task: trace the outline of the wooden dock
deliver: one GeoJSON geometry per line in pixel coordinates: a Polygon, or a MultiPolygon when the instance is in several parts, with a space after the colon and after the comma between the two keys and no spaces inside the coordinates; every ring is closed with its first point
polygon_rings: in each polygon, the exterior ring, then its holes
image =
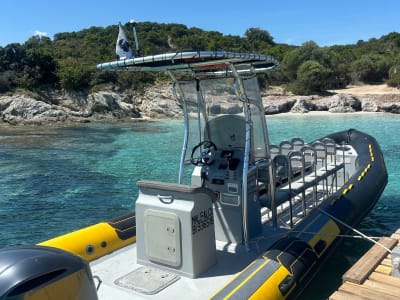
{"type": "MultiPolygon", "coordinates": [[[[343,283],[337,291],[331,295],[329,299],[334,300],[351,300],[372,299],[370,300],[382,299],[389,300],[400,299],[400,278],[391,276],[392,272],[392,261],[391,254],[387,252],[384,248],[378,245],[374,245],[371,249],[354,264],[343,276],[343,283]]],[[[400,228],[390,237],[383,237],[378,242],[391,250],[396,246],[400,247],[400,228]]]]}

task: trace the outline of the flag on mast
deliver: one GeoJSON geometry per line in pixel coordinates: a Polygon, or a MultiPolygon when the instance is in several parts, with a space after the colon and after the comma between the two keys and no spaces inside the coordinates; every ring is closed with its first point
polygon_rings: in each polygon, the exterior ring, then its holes
{"type": "Polygon", "coordinates": [[[116,53],[122,61],[122,59],[129,59],[133,57],[132,50],[125,33],[122,27],[121,23],[119,23],[119,32],[117,41],[116,46],[116,53]]]}

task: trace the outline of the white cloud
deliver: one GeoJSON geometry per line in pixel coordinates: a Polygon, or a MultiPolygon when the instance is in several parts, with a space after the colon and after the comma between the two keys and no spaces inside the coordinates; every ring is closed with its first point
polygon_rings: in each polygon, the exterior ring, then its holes
{"type": "Polygon", "coordinates": [[[41,37],[46,36],[47,38],[48,34],[49,33],[41,31],[37,30],[36,29],[33,33],[34,36],[38,36],[41,37]]]}

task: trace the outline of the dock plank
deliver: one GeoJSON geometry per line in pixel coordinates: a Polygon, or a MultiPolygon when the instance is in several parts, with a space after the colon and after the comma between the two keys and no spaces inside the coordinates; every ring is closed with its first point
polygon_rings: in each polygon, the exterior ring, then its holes
{"type": "Polygon", "coordinates": [[[387,275],[391,275],[392,269],[391,267],[386,266],[382,265],[378,265],[375,270],[376,272],[387,275]]]}
{"type": "Polygon", "coordinates": [[[390,276],[382,274],[383,273],[374,272],[370,275],[369,279],[374,281],[386,283],[386,284],[394,286],[396,288],[400,288],[400,278],[390,276]]]}
{"type": "Polygon", "coordinates": [[[394,296],[398,299],[400,298],[400,286],[396,287],[392,285],[388,284],[384,282],[380,282],[372,280],[366,280],[363,285],[363,286],[371,289],[377,292],[382,294],[386,294],[394,296]]]}
{"type": "Polygon", "coordinates": [[[381,265],[387,266],[391,267],[392,265],[392,263],[391,258],[390,260],[387,256],[381,263],[381,265]]]}
{"type": "Polygon", "coordinates": [[[349,282],[345,282],[339,289],[339,291],[344,291],[353,294],[349,299],[354,299],[353,295],[356,295],[365,299],[375,300],[377,299],[394,300],[398,300],[399,298],[398,296],[394,296],[385,292],[378,291],[370,288],[363,285],[356,284],[349,282]]]}
{"type": "MultiPolygon", "coordinates": [[[[346,281],[358,284],[362,284],[380,263],[385,257],[388,253],[384,248],[378,245],[374,245],[371,249],[354,264],[343,276],[343,280],[346,281]]],[[[382,237],[378,242],[391,250],[398,242],[397,239],[386,237],[382,237]]],[[[382,272],[386,274],[386,270],[382,269],[382,272]]]]}
{"type": "Polygon", "coordinates": [[[350,300],[348,299],[355,300],[365,300],[365,298],[363,297],[352,294],[345,291],[344,291],[339,290],[330,296],[329,300],[350,300]]]}
{"type": "Polygon", "coordinates": [[[391,238],[394,238],[399,240],[400,238],[400,233],[399,233],[395,232],[397,233],[391,235],[391,238]]]}
{"type": "MultiPolygon", "coordinates": [[[[366,254],[343,275],[343,283],[336,292],[331,295],[330,300],[343,300],[341,299],[351,300],[386,299],[384,300],[400,299],[400,278],[391,276],[392,270],[392,255],[383,248],[378,245],[374,245],[366,254]]],[[[400,247],[400,227],[390,238],[386,237],[380,239],[379,243],[392,250],[395,246],[400,247]]]]}

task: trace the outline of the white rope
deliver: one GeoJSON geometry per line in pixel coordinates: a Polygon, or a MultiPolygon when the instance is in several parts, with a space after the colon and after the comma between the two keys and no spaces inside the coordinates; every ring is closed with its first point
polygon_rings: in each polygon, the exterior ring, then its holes
{"type": "Polygon", "coordinates": [[[393,254],[392,253],[391,249],[390,249],[378,242],[373,239],[373,238],[366,235],[360,231],[354,228],[342,221],[338,219],[332,215],[325,211],[319,208],[317,208],[318,210],[332,219],[346,227],[358,234],[361,237],[368,240],[377,245],[383,248],[391,254],[393,254]]]}

